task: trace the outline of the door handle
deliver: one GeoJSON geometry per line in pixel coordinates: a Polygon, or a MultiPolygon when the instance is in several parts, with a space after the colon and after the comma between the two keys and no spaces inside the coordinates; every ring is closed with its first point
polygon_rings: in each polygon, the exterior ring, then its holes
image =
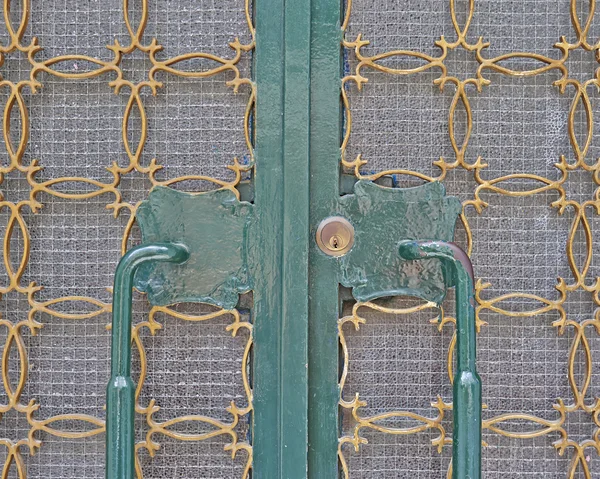
{"type": "Polygon", "coordinates": [[[131,377],[131,340],[132,318],[132,292],[135,273],[141,265],[149,263],[166,262],[181,264],[188,259],[189,253],[186,247],[180,244],[166,243],[152,243],[138,246],[128,251],[120,261],[115,272],[113,297],[111,355],[111,375],[107,390],[106,449],[106,479],[133,479],[135,459],[134,442],[135,386],[131,377]]]}
{"type": "Polygon", "coordinates": [[[474,280],[472,264],[468,256],[462,249],[452,242],[434,241],[408,241],[399,242],[399,253],[402,258],[409,260],[415,260],[436,258],[442,262],[446,278],[455,288],[457,345],[457,370],[454,377],[453,389],[453,479],[479,479],[481,474],[482,411],[482,399],[481,382],[476,367],[476,338],[474,280]]]}
{"type": "Polygon", "coordinates": [[[251,204],[239,201],[232,191],[223,189],[195,195],[164,187],[155,187],[145,201],[141,202],[136,211],[136,221],[142,233],[142,244],[127,252],[117,266],[114,278],[111,354],[111,375],[107,390],[106,451],[106,479],[133,479],[135,466],[134,424],[135,406],[135,386],[131,377],[132,292],[134,287],[145,294],[149,303],[155,307],[187,302],[201,302],[227,309],[235,308],[239,294],[251,289],[253,279],[248,275],[247,244],[253,212],[251,204]],[[190,221],[192,213],[203,221],[190,221]]]}

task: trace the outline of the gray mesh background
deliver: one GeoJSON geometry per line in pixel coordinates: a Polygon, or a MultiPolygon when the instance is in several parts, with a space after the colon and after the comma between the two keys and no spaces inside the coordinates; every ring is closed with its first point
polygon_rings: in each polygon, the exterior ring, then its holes
{"type": "MultiPolygon", "coordinates": [[[[165,168],[156,175],[160,181],[187,175],[204,175],[228,181],[234,176],[226,167],[235,158],[248,159],[243,127],[249,91],[243,87],[237,95],[224,83],[234,77],[229,73],[202,79],[187,79],[159,73],[158,80],[165,84],[154,97],[148,89],[141,92],[148,119],[148,136],[140,163],[146,167],[154,157],[165,168]]],[[[121,136],[121,122],[130,91],[126,88],[117,96],[108,85],[114,74],[83,80],[63,79],[43,73],[38,78],[44,87],[34,94],[27,88],[23,91],[30,118],[30,139],[22,163],[28,166],[35,158],[44,169],[36,176],[38,182],[74,175],[108,183],[113,176],[105,169],[115,162],[124,167],[128,162],[121,136]]],[[[161,409],[153,418],[162,421],[190,414],[200,414],[230,422],[232,417],[225,410],[234,399],[239,407],[247,406],[241,374],[242,356],[249,335],[242,329],[235,339],[225,329],[232,317],[203,322],[189,322],[160,314],[155,318],[164,326],[153,337],[146,327],[139,333],[146,351],[148,371],[139,403],[147,407],[152,397],[161,409]]],[[[82,296],[109,303],[114,270],[119,259],[123,234],[129,215],[125,209],[117,219],[105,206],[115,200],[109,193],[85,200],[63,199],[44,193],[37,197],[44,207],[34,215],[27,206],[21,211],[31,239],[31,252],[21,285],[26,287],[32,280],[44,288],[35,298],[42,302],[68,296],[82,296]]],[[[104,420],[105,390],[109,373],[110,316],[107,312],[89,319],[64,319],[45,313],[34,316],[43,326],[35,337],[27,327],[20,329],[29,360],[28,379],[19,403],[35,400],[41,406],[34,416],[39,421],[63,414],[87,414],[104,420]]],[[[120,0],[100,3],[76,0],[55,0],[48,2],[32,2],[29,25],[22,44],[29,44],[34,35],[44,49],[37,58],[45,59],[68,54],[81,54],[109,61],[113,56],[105,45],[129,43],[120,0]]],[[[206,52],[229,58],[234,54],[227,44],[237,37],[243,42],[250,43],[242,0],[160,1],[149,2],[149,17],[143,43],[148,45],[154,36],[165,49],[157,55],[160,60],[189,52],[206,52]]],[[[162,446],[153,459],[145,449],[139,453],[144,478],[187,477],[218,478],[241,477],[247,455],[241,451],[235,460],[223,448],[229,440],[228,435],[201,442],[181,442],[159,434],[152,438],[162,446]]],[[[34,434],[43,444],[33,457],[26,446],[19,447],[28,478],[104,478],[104,433],[81,439],[65,439],[42,431],[34,434]]],[[[12,409],[0,419],[0,437],[14,443],[26,438],[31,427],[25,414],[12,409]]],[[[1,319],[16,323],[26,319],[30,308],[26,295],[12,291],[0,298],[1,319]]],[[[124,176],[119,186],[124,202],[134,203],[144,199],[152,185],[145,175],[133,172],[124,176]]],[[[23,172],[8,172],[0,186],[5,200],[15,203],[29,199],[30,188],[23,172]]],[[[8,53],[0,73],[13,83],[27,78],[31,66],[22,53],[8,53]]],[[[136,82],[146,80],[151,63],[139,51],[124,58],[121,65],[125,78],[136,82]]],[[[76,314],[97,309],[82,301],[56,305],[57,312],[76,314]]],[[[11,256],[17,264],[23,250],[23,236],[16,227],[11,240],[11,256]]],[[[14,385],[21,370],[16,346],[10,350],[9,371],[14,385]]],[[[142,296],[135,299],[135,322],[148,319],[148,306],[142,296]]],[[[129,122],[130,140],[137,142],[140,135],[140,114],[135,110],[129,122]]],[[[51,426],[65,431],[78,431],[94,427],[66,420],[51,426]]],[[[82,183],[57,186],[55,190],[73,192],[92,191],[82,183]]],[[[148,427],[144,415],[137,415],[138,440],[144,440],[148,427]]],[[[88,63],[73,60],[62,67],[71,72],[86,71],[88,63]]],[[[198,433],[207,429],[188,423],[173,428],[179,432],[198,433]]],[[[248,438],[248,420],[243,417],[237,430],[241,441],[248,438]]],[[[202,305],[188,305],[180,311],[195,315],[207,311],[202,305]]],[[[10,214],[6,208],[0,211],[1,235],[5,233],[10,214]]],[[[130,2],[134,25],[139,21],[141,2],[130,2]]],[[[249,77],[251,55],[239,63],[242,76],[249,77]]],[[[195,190],[215,187],[207,182],[176,186],[195,190]]],[[[18,139],[20,120],[14,111],[12,137],[18,139]]],[[[139,377],[140,359],[134,347],[134,378],[139,377]]],[[[10,163],[3,144],[0,150],[0,165],[10,163]]],[[[0,446],[0,462],[8,460],[8,447],[0,446]]],[[[11,2],[13,19],[21,14],[18,2],[11,2]]],[[[2,109],[8,98],[8,89],[0,89],[2,109]]],[[[0,267],[2,287],[8,282],[3,263],[0,267]]],[[[7,477],[20,477],[13,462],[7,477]]],[[[6,45],[6,29],[0,26],[0,41],[6,45]]],[[[9,399],[1,387],[0,402],[5,405],[9,399]]],[[[0,334],[5,345],[8,331],[2,326],[0,334]]],[[[196,60],[185,68],[206,67],[196,60]]]]}
{"type": "MultiPolygon", "coordinates": [[[[567,131],[567,118],[575,90],[571,87],[562,96],[552,82],[561,77],[556,71],[526,78],[511,77],[486,71],[484,76],[492,81],[478,94],[473,86],[466,87],[473,113],[473,130],[465,160],[473,164],[479,155],[489,166],[481,172],[485,180],[515,173],[530,173],[557,180],[561,173],[553,166],[563,153],[571,164],[575,162],[567,131]]],[[[347,159],[352,160],[360,153],[367,162],[365,173],[401,168],[437,177],[439,170],[431,164],[442,156],[450,163],[455,159],[448,135],[448,111],[455,89],[450,83],[442,92],[432,81],[441,75],[437,69],[406,76],[397,76],[365,69],[361,73],[370,80],[360,93],[351,82],[348,90],[353,120],[347,159]]],[[[441,334],[431,323],[432,312],[400,316],[371,312],[358,333],[350,325],[344,328],[351,358],[345,398],[352,398],[357,391],[368,403],[363,415],[402,410],[435,417],[435,411],[429,405],[439,393],[449,403],[451,396],[445,361],[452,329],[448,325],[441,334]]],[[[568,208],[562,217],[549,203],[558,199],[558,192],[550,191],[532,196],[512,197],[486,192],[481,197],[490,204],[480,215],[472,207],[466,210],[473,235],[473,261],[477,278],[493,285],[482,294],[487,300],[508,293],[531,293],[554,301],[560,297],[555,288],[558,275],[573,284],[565,250],[574,210],[568,208]]],[[[559,397],[572,404],[573,400],[567,374],[569,352],[575,335],[571,327],[560,337],[552,323],[560,317],[555,311],[531,317],[511,317],[484,310],[480,318],[488,323],[478,337],[478,363],[484,386],[485,419],[517,411],[553,421],[560,417],[553,407],[559,397]]],[[[514,51],[534,52],[558,59],[561,53],[551,46],[564,34],[571,43],[576,39],[570,18],[568,0],[498,1],[475,0],[475,13],[467,40],[474,44],[480,35],[492,45],[482,53],[487,58],[514,51]]],[[[449,42],[456,40],[448,1],[426,0],[354,0],[346,39],[353,42],[359,33],[372,43],[363,50],[368,55],[401,49],[441,55],[434,43],[443,34],[449,42]]],[[[344,449],[352,478],[445,477],[451,454],[451,445],[440,455],[430,443],[435,434],[397,436],[362,430],[369,443],[356,454],[351,447],[344,449]]],[[[483,466],[485,478],[585,478],[581,467],[571,476],[572,447],[561,457],[551,444],[560,438],[556,432],[532,439],[507,438],[486,430],[483,466]]],[[[580,290],[569,293],[564,306],[568,319],[578,322],[594,318],[598,310],[591,293],[580,290]]],[[[564,426],[571,440],[580,444],[592,440],[598,428],[590,414],[579,410],[568,414],[564,426]]],[[[595,188],[591,173],[579,169],[570,173],[564,188],[568,198],[580,203],[593,199],[595,188]]],[[[450,171],[444,181],[449,194],[472,200],[477,183],[472,173],[460,168],[450,171]]],[[[478,65],[474,54],[458,48],[447,55],[448,74],[463,79],[474,76],[478,65]]],[[[572,52],[567,62],[569,77],[582,81],[592,78],[598,65],[592,52],[572,52]]],[[[589,442],[583,454],[593,477],[600,477],[596,452],[589,442]]],[[[525,299],[515,299],[501,306],[512,311],[539,308],[539,303],[525,299]]],[[[573,245],[577,264],[582,264],[586,248],[584,236],[578,231],[573,245]]],[[[593,360],[597,362],[599,341],[594,328],[586,328],[593,360]]],[[[592,405],[600,391],[596,368],[585,401],[592,405]]],[[[578,382],[585,374],[585,357],[578,351],[573,363],[578,382]]],[[[456,129],[460,145],[466,126],[465,112],[458,106],[456,129]]],[[[501,427],[514,432],[536,429],[517,420],[501,427]]],[[[585,124],[583,111],[576,112],[577,138],[582,143],[585,124]]],[[[388,60],[385,64],[401,69],[416,65],[405,58],[388,60]]],[[[600,272],[595,255],[586,282],[591,285],[600,272]]],[[[455,1],[460,24],[464,22],[468,1],[455,1]]],[[[589,34],[590,43],[597,42],[600,20],[597,14],[589,34]]],[[[591,165],[600,155],[595,137],[586,160],[591,165]]],[[[357,63],[353,53],[346,51],[346,73],[351,74],[357,63]]],[[[598,216],[588,209],[591,232],[597,234],[600,223],[598,216]]],[[[598,113],[596,88],[588,88],[594,114],[598,113]]],[[[399,177],[398,184],[408,186],[420,183],[413,178],[399,177]]],[[[579,18],[585,18],[588,2],[578,2],[579,18]]],[[[456,237],[463,246],[467,243],[461,226],[456,237]]],[[[514,182],[511,189],[526,188],[527,181],[514,182]]],[[[452,298],[444,303],[448,314],[452,315],[452,298]]],[[[450,411],[443,425],[451,431],[450,411]]],[[[345,430],[354,423],[345,416],[345,430]]],[[[599,242],[594,238],[594,253],[599,242]]]]}

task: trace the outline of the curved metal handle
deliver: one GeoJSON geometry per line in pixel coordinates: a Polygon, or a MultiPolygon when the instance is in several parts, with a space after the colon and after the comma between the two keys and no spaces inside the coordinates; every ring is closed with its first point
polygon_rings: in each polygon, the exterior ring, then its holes
{"type": "Polygon", "coordinates": [[[132,318],[132,292],[134,275],[138,267],[147,262],[164,262],[183,263],[190,257],[187,248],[181,244],[157,243],[137,246],[126,253],[117,266],[114,281],[111,349],[111,376],[107,389],[106,452],[106,479],[133,479],[135,462],[134,443],[135,387],[131,377],[131,340],[132,318]]]}
{"type": "Polygon", "coordinates": [[[435,258],[444,262],[447,272],[452,275],[456,295],[457,367],[453,385],[453,479],[480,479],[481,475],[482,414],[481,381],[476,369],[476,338],[474,280],[472,265],[466,253],[454,243],[435,241],[401,241],[399,245],[399,253],[402,258],[412,260],[435,258]]]}

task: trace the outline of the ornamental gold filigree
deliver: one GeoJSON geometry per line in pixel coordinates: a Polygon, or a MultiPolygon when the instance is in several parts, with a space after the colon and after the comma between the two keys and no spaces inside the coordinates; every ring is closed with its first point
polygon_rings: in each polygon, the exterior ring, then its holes
{"type": "MultiPolygon", "coordinates": [[[[244,174],[250,173],[254,167],[251,122],[256,92],[254,83],[240,73],[239,64],[244,55],[251,54],[255,46],[250,0],[240,0],[239,8],[244,14],[251,41],[245,44],[235,37],[229,44],[231,56],[221,57],[209,52],[193,52],[161,60],[155,55],[163,49],[155,37],[146,45],[143,38],[150,12],[147,0],[141,0],[136,8],[139,18],[137,25],[132,21],[130,0],[123,0],[123,18],[129,40],[129,45],[122,45],[117,41],[107,47],[113,58],[108,61],[80,54],[67,54],[43,60],[38,57],[43,48],[34,36],[29,44],[23,44],[31,12],[30,0],[21,0],[19,21],[14,25],[11,13],[12,0],[3,0],[3,18],[9,40],[6,45],[0,45],[0,73],[11,66],[9,55],[14,53],[26,56],[30,68],[27,78],[15,83],[1,77],[0,88],[9,92],[3,111],[3,134],[8,163],[0,166],[0,184],[6,180],[6,175],[16,170],[25,176],[29,189],[28,199],[13,202],[2,193],[0,197],[0,209],[7,217],[3,238],[3,260],[7,278],[0,287],[0,299],[11,293],[26,299],[30,311],[23,311],[24,319],[14,322],[0,317],[0,325],[7,331],[2,358],[2,379],[7,401],[0,405],[0,416],[12,410],[25,417],[29,426],[27,437],[18,440],[0,439],[7,452],[1,476],[27,478],[25,454],[45,447],[40,433],[78,441],[104,433],[105,425],[102,418],[86,414],[66,414],[40,419],[38,412],[45,407],[33,398],[26,405],[21,399],[28,379],[28,349],[22,332],[26,327],[32,335],[44,334],[43,323],[38,320],[42,314],[75,322],[98,320],[111,314],[111,304],[93,297],[69,296],[40,300],[38,295],[48,278],[36,278],[39,282],[24,283],[23,276],[27,268],[31,250],[30,229],[23,211],[28,210],[37,215],[43,206],[40,194],[80,202],[108,194],[106,208],[112,210],[115,218],[124,212],[130,215],[122,234],[121,251],[126,251],[134,224],[137,205],[124,201],[119,186],[122,178],[135,172],[149,179],[150,184],[171,186],[185,182],[202,181],[231,191],[239,197],[238,186],[244,174]],[[154,158],[145,167],[140,160],[147,140],[148,120],[141,92],[147,90],[153,95],[159,94],[164,84],[155,78],[160,72],[193,79],[218,77],[228,73],[232,79],[223,82],[235,93],[246,88],[248,95],[244,120],[244,135],[249,158],[241,164],[236,157],[228,168],[234,175],[230,181],[200,175],[190,175],[160,180],[155,175],[163,166],[154,158]],[[43,85],[39,78],[42,73],[68,81],[82,81],[97,77],[103,78],[116,94],[128,94],[121,124],[121,140],[128,164],[122,166],[114,162],[105,166],[113,180],[104,182],[90,178],[73,176],[39,180],[37,176],[44,166],[35,159],[24,165],[23,158],[28,147],[30,126],[27,102],[23,94],[25,88],[36,94],[43,85]],[[135,83],[124,77],[122,59],[137,52],[146,55],[152,65],[144,81],[135,83]],[[128,128],[135,113],[140,123],[140,133],[134,142],[128,128]],[[201,61],[202,69],[188,70],[182,68],[182,64],[191,60],[201,61]],[[80,71],[65,71],[68,61],[87,66],[80,71]],[[9,363],[16,354],[17,375],[9,373],[9,363]],[[70,305],[86,305],[87,312],[74,313],[70,305]]],[[[248,373],[252,344],[252,324],[244,319],[238,310],[221,310],[195,315],[179,313],[172,307],[153,307],[146,320],[134,325],[132,339],[140,359],[141,368],[136,393],[136,412],[145,419],[148,428],[146,438],[136,445],[136,453],[144,449],[153,457],[160,446],[161,438],[200,442],[220,435],[229,439],[224,451],[234,459],[238,454],[244,456],[243,478],[248,478],[252,467],[252,447],[246,439],[238,436],[237,427],[242,419],[252,414],[252,393],[248,373]],[[235,337],[242,330],[246,339],[240,366],[246,404],[238,405],[232,401],[227,409],[231,418],[228,422],[201,415],[176,417],[160,422],[155,417],[161,406],[152,398],[146,408],[139,403],[140,395],[148,370],[145,348],[139,332],[145,327],[153,335],[163,327],[155,318],[158,313],[181,320],[200,323],[221,318],[231,318],[225,330],[235,337]],[[202,423],[207,431],[201,434],[183,434],[177,425],[202,423]]],[[[136,472],[139,479],[143,477],[139,454],[136,454],[136,472]]]]}
{"type": "MultiPolygon", "coordinates": [[[[552,445],[561,456],[568,451],[572,459],[566,473],[567,478],[594,477],[588,457],[591,453],[600,454],[600,397],[589,398],[594,363],[588,334],[600,334],[600,277],[590,277],[594,238],[591,215],[600,215],[600,159],[590,160],[588,154],[593,140],[594,114],[589,90],[600,89],[600,64],[589,79],[577,80],[570,74],[568,60],[574,50],[594,52],[596,62],[600,63],[600,41],[592,44],[589,33],[596,13],[596,0],[589,0],[585,19],[578,16],[579,0],[570,0],[571,23],[576,37],[574,44],[557,34],[557,59],[531,52],[511,52],[488,59],[486,50],[494,39],[480,38],[470,43],[467,36],[476,11],[477,0],[461,0],[468,10],[463,24],[458,21],[456,0],[448,0],[455,40],[431,39],[440,51],[439,56],[399,49],[370,56],[366,50],[370,43],[362,34],[350,39],[347,31],[352,19],[352,0],[348,0],[342,27],[345,33],[342,46],[354,55],[357,64],[343,79],[341,91],[346,127],[342,145],[341,164],[358,178],[374,180],[386,175],[403,175],[426,181],[444,181],[449,171],[461,168],[471,174],[476,183],[471,197],[463,202],[461,219],[470,255],[475,241],[469,220],[483,212],[498,195],[508,197],[530,197],[551,191],[557,197],[548,205],[559,217],[569,210],[573,217],[563,252],[573,277],[559,277],[555,287],[559,297],[551,299],[527,292],[513,292],[490,298],[485,292],[492,286],[484,277],[476,282],[476,317],[478,333],[488,325],[481,319],[487,311],[505,318],[535,318],[550,312],[558,318],[551,325],[558,336],[568,333],[572,339],[568,356],[564,358],[571,397],[549,399],[555,403],[549,413],[553,419],[546,419],[517,411],[485,419],[482,426],[489,433],[522,440],[553,434],[559,437],[552,445]],[[349,88],[354,83],[360,93],[367,84],[369,71],[378,71],[388,75],[411,76],[432,69],[441,73],[433,82],[442,90],[453,85],[454,91],[447,118],[449,139],[455,158],[441,158],[433,163],[440,171],[436,177],[406,168],[364,173],[368,160],[359,155],[351,160],[347,153],[353,127],[349,88]],[[559,78],[548,85],[557,89],[561,95],[573,95],[566,125],[572,152],[566,152],[556,159],[557,178],[553,179],[529,172],[518,172],[490,179],[481,174],[489,167],[481,156],[470,162],[464,157],[474,128],[470,95],[477,94],[492,83],[486,75],[491,72],[514,77],[533,77],[549,71],[558,72],[559,78]],[[475,55],[478,66],[469,78],[462,79],[449,75],[446,63],[449,51],[460,48],[475,55]],[[580,200],[570,198],[565,187],[570,174],[576,171],[585,173],[594,190],[591,197],[580,200]],[[583,291],[591,298],[592,311],[589,318],[579,322],[569,316],[566,306],[570,295],[583,291]],[[588,439],[576,440],[568,435],[569,416],[577,411],[587,413],[593,433],[588,439]],[[417,67],[403,69],[386,66],[386,61],[402,59],[420,63],[417,67]],[[461,107],[466,119],[461,142],[456,134],[456,112],[461,107]],[[584,253],[581,258],[576,255],[575,243],[578,237],[583,238],[584,253]],[[583,131],[578,131],[577,111],[584,113],[583,131]],[[583,358],[583,374],[576,372],[577,357],[583,358]],[[509,427],[516,422],[524,426],[520,433],[509,427]]],[[[433,397],[430,417],[417,416],[407,409],[366,418],[360,412],[366,405],[357,391],[349,391],[346,378],[352,355],[347,345],[348,326],[369,328],[360,311],[370,309],[385,314],[408,314],[437,307],[428,303],[406,310],[386,308],[370,303],[356,303],[351,315],[339,320],[339,335],[343,359],[340,407],[348,412],[354,425],[351,433],[340,438],[338,451],[342,470],[346,478],[353,476],[348,464],[348,453],[343,446],[351,443],[356,452],[367,440],[359,434],[364,428],[387,434],[409,435],[435,429],[439,433],[433,444],[439,452],[451,442],[442,425],[444,416],[453,406],[433,397]],[[405,417],[413,419],[419,426],[407,429],[382,427],[377,423],[388,417],[405,417]]],[[[447,325],[453,328],[456,321],[439,310],[439,318],[432,320],[440,331],[447,325]]],[[[452,381],[454,337],[446,355],[448,378],[452,381]]],[[[451,463],[447,474],[451,478],[451,463]]]]}

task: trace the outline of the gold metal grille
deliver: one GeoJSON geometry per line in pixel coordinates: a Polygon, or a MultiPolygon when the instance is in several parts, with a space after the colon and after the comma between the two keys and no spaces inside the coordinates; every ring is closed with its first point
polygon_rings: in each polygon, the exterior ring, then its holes
{"type": "MultiPolygon", "coordinates": [[[[509,400],[508,412],[494,415],[492,409],[484,413],[484,458],[500,439],[517,453],[502,468],[484,464],[484,477],[540,477],[596,478],[600,472],[593,472],[592,459],[600,453],[600,406],[594,364],[600,330],[600,278],[593,274],[597,217],[600,212],[600,159],[590,158],[594,142],[594,90],[600,89],[600,41],[591,33],[597,20],[596,1],[571,0],[569,6],[572,32],[557,32],[553,55],[515,51],[492,56],[494,37],[484,38],[470,32],[474,18],[483,0],[451,0],[445,5],[453,31],[452,37],[430,38],[440,55],[404,48],[402,43],[387,51],[361,34],[348,34],[353,21],[353,7],[364,2],[347,0],[343,44],[352,66],[342,81],[346,123],[342,151],[342,166],[359,178],[374,180],[388,174],[414,185],[415,181],[443,181],[452,190],[452,175],[461,171],[471,179],[472,191],[460,184],[464,208],[461,216],[463,241],[469,253],[491,237],[479,237],[472,232],[486,209],[509,208],[510,198],[519,200],[514,209],[529,222],[550,217],[570,222],[561,241],[562,258],[570,271],[558,277],[555,294],[538,294],[537,278],[505,278],[510,290],[494,295],[499,288],[483,275],[476,282],[478,334],[490,340],[503,325],[512,328],[511,336],[521,338],[523,369],[540,370],[535,358],[537,341],[547,340],[538,325],[546,325],[557,338],[567,338],[571,343],[561,356],[562,366],[555,365],[556,382],[564,385],[564,397],[546,397],[544,410],[534,408],[535,375],[530,386],[530,404],[523,405],[523,398],[509,400]],[[402,167],[373,171],[365,156],[348,157],[349,146],[356,131],[351,102],[372,86],[368,78],[408,77],[416,83],[428,73],[442,92],[453,91],[445,119],[452,157],[440,157],[432,163],[438,174],[420,168],[417,157],[402,167]],[[545,159],[525,170],[513,161],[511,173],[493,176],[499,168],[471,147],[475,126],[473,101],[502,77],[539,77],[533,88],[541,91],[545,80],[571,102],[566,113],[566,130],[571,148],[552,160],[555,172],[546,173],[545,159]],[[528,469],[519,460],[532,464],[535,457],[520,457],[519,448],[536,443],[536,452],[554,448],[557,455],[570,457],[570,461],[551,470],[528,469]],[[476,57],[477,69],[465,78],[455,77],[449,66],[451,54],[463,51],[476,57]],[[594,73],[582,79],[573,74],[569,60],[581,51],[595,54],[594,73]],[[566,181],[574,181],[587,197],[571,197],[566,181]],[[588,432],[581,435],[573,433],[573,424],[588,432]],[[553,82],[546,73],[557,76],[553,82]],[[522,475],[512,476],[517,469],[522,475]]],[[[451,311],[436,308],[434,304],[407,305],[359,303],[338,322],[343,358],[340,405],[350,426],[340,439],[339,456],[344,477],[403,477],[386,468],[384,459],[366,473],[352,470],[351,460],[367,443],[366,436],[383,435],[410,436],[415,444],[426,434],[434,448],[447,458],[451,443],[451,406],[448,387],[439,386],[439,391],[429,399],[431,409],[416,399],[403,408],[388,406],[375,411],[362,398],[384,384],[348,384],[348,374],[352,374],[353,350],[347,342],[352,334],[374,326],[366,318],[376,312],[381,321],[421,320],[429,316],[440,333],[456,324],[451,311]]],[[[454,336],[442,354],[438,349],[440,361],[445,355],[448,385],[452,380],[454,336]]],[[[511,239],[532,245],[531,255],[522,259],[526,262],[544,261],[543,253],[537,255],[534,232],[528,237],[511,239]]],[[[382,3],[369,12],[373,25],[390,25],[382,3]]],[[[474,256],[475,273],[502,268],[503,264],[478,264],[479,255],[474,256]]],[[[506,359],[504,383],[508,392],[512,387],[510,356],[506,359]]],[[[515,347],[497,341],[489,350],[515,352],[515,347]]],[[[508,148],[509,139],[504,139],[506,164],[513,153],[508,148]]],[[[499,24],[495,32],[505,29],[510,37],[511,23],[499,24]]],[[[491,400],[483,373],[484,402],[491,400]]],[[[387,93],[388,103],[395,104],[393,94],[387,93]]],[[[535,10],[537,4],[531,1],[525,8],[535,10]]],[[[403,27],[409,29],[411,10],[403,27]]],[[[420,35],[427,35],[433,19],[420,35]]],[[[448,478],[451,474],[451,464],[446,463],[448,478]]],[[[547,277],[547,283],[552,285],[556,278],[547,277]]],[[[556,343],[556,354],[561,355],[560,345],[556,343]]],[[[405,372],[397,371],[401,383],[405,372]]],[[[417,122],[409,126],[419,132],[417,122]]],[[[397,115],[409,114],[398,108],[397,115]]],[[[374,148],[383,149],[385,145],[374,144],[374,148]]],[[[383,344],[385,336],[374,339],[383,344]]],[[[501,230],[503,225],[489,225],[501,230]]]]}
{"type": "MultiPolygon", "coordinates": [[[[54,406],[23,395],[31,381],[48,382],[28,359],[34,356],[41,361],[54,359],[53,345],[67,340],[76,357],[80,349],[90,363],[102,363],[109,346],[105,330],[111,310],[110,299],[100,291],[97,297],[86,295],[61,295],[40,300],[41,288],[54,292],[52,281],[59,281],[29,269],[32,253],[44,263],[47,251],[32,251],[31,237],[44,236],[48,230],[38,230],[40,209],[50,207],[50,216],[86,214],[78,205],[102,202],[121,221],[112,226],[121,236],[121,254],[134,241],[137,200],[124,197],[124,191],[134,189],[143,197],[153,185],[166,185],[200,192],[208,187],[228,189],[239,195],[236,185],[252,170],[254,162],[251,135],[251,121],[256,89],[251,79],[243,76],[239,66],[255,49],[250,0],[239,0],[239,12],[244,12],[250,40],[247,44],[232,36],[227,54],[194,51],[164,59],[160,38],[145,39],[146,28],[153,11],[147,0],[133,2],[122,0],[123,23],[128,44],[116,40],[105,48],[110,60],[78,53],[46,57],[43,48],[28,30],[33,8],[29,0],[15,6],[10,0],[3,1],[4,26],[9,41],[0,46],[0,91],[6,92],[2,130],[8,161],[0,167],[0,183],[4,186],[0,203],[3,225],[3,283],[0,290],[6,316],[0,319],[4,344],[1,368],[4,392],[1,396],[2,431],[23,436],[0,439],[5,450],[2,477],[28,478],[28,452],[42,457],[37,477],[60,477],[49,472],[52,461],[64,459],[44,455],[47,445],[61,438],[84,449],[71,460],[100,462],[100,467],[85,477],[103,477],[102,453],[85,449],[86,440],[104,434],[103,399],[93,408],[69,394],[75,385],[63,384],[62,401],[73,401],[77,413],[48,415],[54,406]],[[218,77],[235,93],[244,89],[247,96],[243,126],[247,154],[227,167],[233,174],[231,179],[192,173],[164,179],[163,161],[169,162],[169,152],[143,165],[142,157],[152,119],[144,103],[145,94],[160,95],[169,84],[158,79],[161,75],[168,78],[199,79],[218,77]],[[114,147],[103,143],[101,149],[108,148],[104,166],[111,180],[101,181],[93,172],[85,176],[91,164],[63,165],[78,174],[52,177],[36,159],[26,161],[30,146],[30,123],[42,118],[30,118],[28,100],[57,78],[67,82],[105,82],[117,95],[126,95],[121,122],[121,148],[126,157],[125,165],[109,157],[114,147]],[[135,70],[141,55],[150,65],[140,81],[131,80],[124,62],[133,57],[135,70]],[[81,337],[74,327],[84,322],[95,324],[97,339],[81,337]],[[25,75],[14,82],[3,74],[16,71],[25,75]],[[14,62],[12,54],[25,56],[27,66],[14,62]],[[43,347],[35,336],[52,342],[43,347]]],[[[138,385],[136,394],[139,429],[143,435],[137,444],[136,473],[143,478],[141,457],[154,456],[162,445],[177,457],[184,457],[184,445],[224,438],[224,454],[243,461],[238,473],[246,479],[252,466],[252,448],[241,427],[252,413],[252,392],[248,376],[249,356],[252,345],[252,322],[243,310],[218,310],[204,306],[184,310],[177,306],[145,308],[145,300],[137,300],[140,319],[132,330],[138,365],[138,385]],[[236,365],[243,388],[243,399],[233,400],[221,414],[203,415],[201,407],[188,414],[170,416],[153,396],[157,390],[144,384],[149,375],[148,337],[163,329],[175,328],[178,321],[181,334],[191,334],[183,325],[199,325],[196,336],[210,329],[209,338],[217,336],[216,329],[223,328],[228,335],[239,336],[236,365]]],[[[84,371],[86,380],[104,390],[108,378],[95,371],[84,371]]],[[[88,251],[63,251],[73,263],[86,263],[88,251]]],[[[109,117],[109,104],[103,100],[98,115],[109,117]]],[[[56,34],[68,52],[71,39],[56,34]]],[[[237,349],[217,343],[216,350],[230,352],[237,349]]],[[[189,364],[215,359],[201,357],[193,359],[190,352],[189,364]]],[[[99,249],[110,256],[109,246],[100,244],[99,249]]],[[[100,264],[104,259],[99,256],[89,261],[100,264]]],[[[109,7],[98,15],[111,16],[109,7]]],[[[198,155],[209,156],[212,152],[199,150],[198,155]]],[[[106,289],[111,284],[91,285],[106,289]]],[[[51,26],[58,32],[62,25],[55,24],[51,26]]],[[[74,228],[70,235],[82,234],[74,228]]],[[[35,28],[43,22],[31,22],[35,28]]],[[[191,166],[199,168],[197,160],[191,166]]]]}

